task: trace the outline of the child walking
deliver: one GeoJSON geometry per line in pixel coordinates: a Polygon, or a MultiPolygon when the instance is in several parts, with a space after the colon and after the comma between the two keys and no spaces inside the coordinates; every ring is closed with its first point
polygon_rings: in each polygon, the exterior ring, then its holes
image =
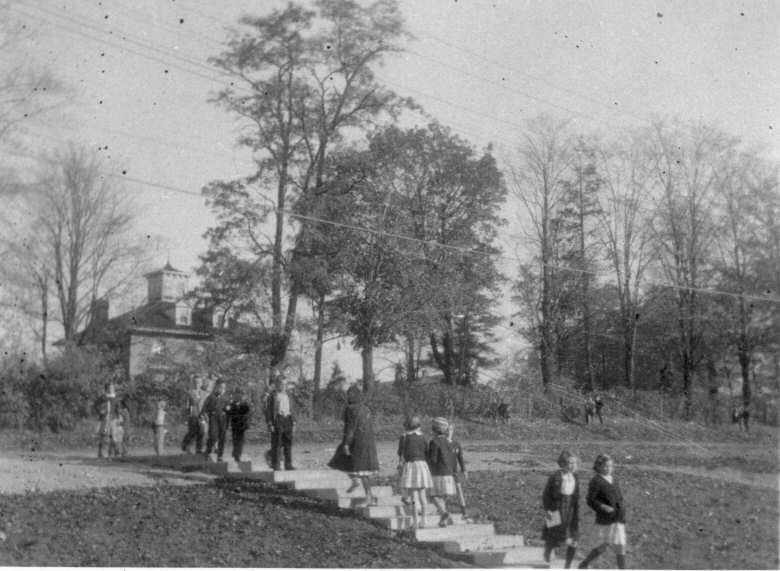
{"type": "Polygon", "coordinates": [[[433,486],[432,478],[426,459],[427,443],[421,431],[421,422],[419,417],[414,416],[405,424],[408,429],[399,441],[398,451],[400,475],[400,488],[412,498],[413,522],[413,529],[420,529],[425,527],[425,491],[433,486]],[[418,509],[422,511],[422,518],[418,520],[418,509]]]}
{"type": "Polygon", "coordinates": [[[586,501],[588,506],[594,510],[598,529],[599,545],[590,552],[584,560],[580,563],[579,568],[588,568],[588,565],[606,551],[609,546],[615,551],[618,567],[624,569],[626,564],[625,559],[626,543],[625,520],[625,508],[621,490],[613,475],[614,465],[612,458],[606,454],[601,454],[595,459],[594,468],[596,474],[590,481],[586,501]]]}
{"type": "Polygon", "coordinates": [[[544,560],[549,563],[552,550],[562,545],[566,544],[565,568],[569,568],[575,555],[579,531],[579,481],[576,474],[577,466],[577,457],[570,452],[565,450],[559,456],[558,460],[559,470],[550,475],[542,495],[542,502],[545,513],[545,522],[542,533],[542,538],[545,542],[544,553],[544,560]]]}
{"type": "Polygon", "coordinates": [[[465,498],[463,490],[463,485],[467,479],[467,475],[461,444],[453,439],[454,429],[454,425],[450,423],[448,429],[448,439],[456,459],[456,468],[454,474],[455,485],[459,504],[464,522],[470,521],[467,515],[465,498]]]}
{"type": "Polygon", "coordinates": [[[440,518],[438,526],[443,527],[454,523],[447,509],[447,498],[456,495],[456,489],[454,476],[457,460],[448,437],[449,423],[444,417],[433,418],[432,425],[433,437],[429,443],[427,453],[427,459],[432,476],[433,486],[431,494],[433,503],[436,505],[440,518]]]}
{"type": "Polygon", "coordinates": [[[164,454],[164,439],[167,431],[165,426],[166,412],[167,404],[165,400],[158,401],[155,418],[153,422],[154,440],[154,451],[157,456],[164,454]]]}

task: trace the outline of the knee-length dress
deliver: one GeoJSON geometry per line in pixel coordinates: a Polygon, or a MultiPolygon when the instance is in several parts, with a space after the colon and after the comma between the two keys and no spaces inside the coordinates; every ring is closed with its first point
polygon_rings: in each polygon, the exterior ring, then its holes
{"type": "Polygon", "coordinates": [[[545,524],[542,533],[542,537],[547,544],[554,546],[562,545],[568,541],[575,542],[579,536],[579,481],[576,474],[570,474],[574,482],[569,493],[564,493],[569,491],[564,484],[565,475],[560,470],[553,473],[548,479],[542,497],[542,503],[545,510],[560,513],[560,524],[550,527],[545,524]]]}
{"type": "Polygon", "coordinates": [[[407,490],[424,489],[429,489],[433,487],[432,479],[429,467],[426,459],[427,443],[423,435],[419,432],[411,432],[403,435],[399,441],[398,454],[399,458],[403,461],[403,466],[399,483],[400,487],[407,490]]]}

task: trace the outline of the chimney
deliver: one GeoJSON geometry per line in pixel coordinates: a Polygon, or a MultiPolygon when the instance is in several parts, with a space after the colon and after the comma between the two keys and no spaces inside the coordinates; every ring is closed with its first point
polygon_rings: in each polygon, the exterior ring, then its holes
{"type": "Polygon", "coordinates": [[[107,299],[103,298],[93,300],[91,304],[91,313],[90,324],[93,326],[101,326],[108,322],[109,308],[109,303],[107,299]]]}

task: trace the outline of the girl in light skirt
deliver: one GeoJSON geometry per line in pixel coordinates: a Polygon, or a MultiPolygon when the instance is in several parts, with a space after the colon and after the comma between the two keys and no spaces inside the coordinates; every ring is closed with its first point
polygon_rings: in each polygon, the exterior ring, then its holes
{"type": "Polygon", "coordinates": [[[431,474],[426,460],[427,442],[421,431],[421,422],[419,417],[414,416],[406,422],[407,432],[400,438],[398,450],[400,477],[400,488],[412,499],[413,523],[413,529],[425,528],[425,516],[426,490],[432,488],[433,484],[431,474]],[[422,510],[422,518],[418,521],[418,509],[422,510]]]}
{"type": "Polygon", "coordinates": [[[611,456],[601,453],[595,460],[594,467],[596,474],[590,481],[587,497],[587,503],[595,512],[599,543],[580,564],[578,568],[586,568],[609,547],[615,550],[618,568],[624,569],[626,565],[625,557],[626,547],[625,516],[625,506],[621,490],[613,474],[614,465],[611,456]]]}

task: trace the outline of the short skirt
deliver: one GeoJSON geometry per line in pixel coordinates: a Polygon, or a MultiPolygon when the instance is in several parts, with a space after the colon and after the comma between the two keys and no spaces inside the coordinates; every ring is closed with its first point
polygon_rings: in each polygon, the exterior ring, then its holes
{"type": "Polygon", "coordinates": [[[417,461],[405,462],[402,471],[400,481],[400,487],[406,489],[429,489],[433,487],[432,477],[426,460],[419,460],[417,461]]]}
{"type": "Polygon", "coordinates": [[[435,496],[453,496],[457,493],[454,476],[450,475],[443,476],[432,476],[433,484],[433,488],[431,494],[435,496]]]}
{"type": "Polygon", "coordinates": [[[605,543],[614,546],[626,546],[626,539],[625,524],[621,523],[612,523],[614,524],[602,525],[597,525],[598,533],[599,543],[605,543]]]}

